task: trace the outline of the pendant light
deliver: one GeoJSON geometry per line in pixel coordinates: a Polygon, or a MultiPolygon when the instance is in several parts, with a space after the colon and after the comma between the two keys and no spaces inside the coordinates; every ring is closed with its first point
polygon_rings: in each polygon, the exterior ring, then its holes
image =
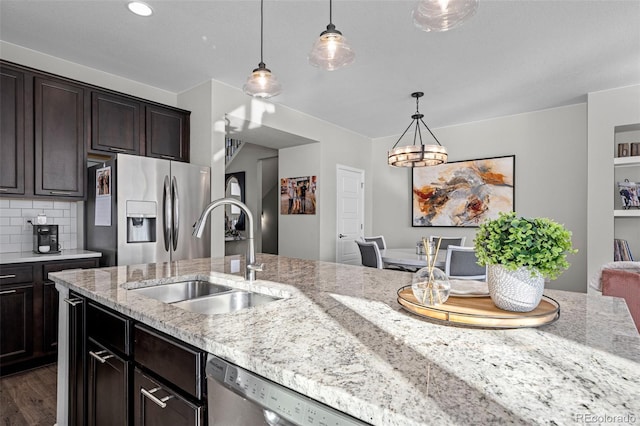
{"type": "Polygon", "coordinates": [[[335,26],[332,22],[332,1],[330,0],[330,21],[325,31],[322,32],[317,40],[314,44],[308,58],[310,64],[317,67],[330,71],[335,70],[348,65],[352,63],[355,58],[355,54],[340,31],[336,30],[335,26]]]}
{"type": "Polygon", "coordinates": [[[420,113],[418,108],[419,100],[424,94],[423,92],[415,92],[410,95],[416,99],[416,112],[411,116],[412,121],[402,134],[390,151],[388,151],[388,164],[397,167],[419,167],[439,165],[447,162],[447,152],[446,148],[442,146],[436,137],[423,120],[424,115],[420,113]],[[397,147],[398,144],[412,126],[415,126],[414,130],[413,145],[397,147]],[[436,145],[425,145],[422,140],[422,133],[420,129],[421,122],[438,144],[436,145]],[[419,138],[420,145],[415,145],[419,138]]]}
{"type": "Polygon", "coordinates": [[[412,13],[414,24],[419,28],[425,31],[433,31],[440,32],[449,30],[462,24],[474,15],[478,6],[478,0],[420,0],[414,9],[412,13]]]}
{"type": "Polygon", "coordinates": [[[269,98],[278,95],[281,91],[281,86],[276,78],[266,66],[263,60],[263,0],[261,0],[261,16],[260,25],[261,29],[260,42],[260,62],[257,68],[254,69],[243,87],[244,93],[253,97],[264,98],[269,98]]]}

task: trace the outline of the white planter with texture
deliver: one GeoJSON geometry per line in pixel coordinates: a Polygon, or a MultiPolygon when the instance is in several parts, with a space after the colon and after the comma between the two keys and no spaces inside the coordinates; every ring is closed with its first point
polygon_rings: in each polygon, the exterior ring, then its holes
{"type": "Polygon", "coordinates": [[[508,270],[501,265],[497,264],[487,265],[487,281],[489,293],[493,302],[498,308],[509,311],[520,312],[527,312],[531,311],[537,307],[542,297],[545,283],[543,275],[538,274],[532,275],[531,270],[521,267],[514,271],[508,270]]]}

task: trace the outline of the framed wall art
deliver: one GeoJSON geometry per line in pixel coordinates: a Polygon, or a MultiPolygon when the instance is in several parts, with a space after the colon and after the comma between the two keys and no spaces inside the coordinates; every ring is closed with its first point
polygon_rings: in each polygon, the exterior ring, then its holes
{"type": "Polygon", "coordinates": [[[304,177],[280,178],[280,213],[284,215],[289,214],[316,215],[316,202],[317,176],[302,176],[304,177]]]}
{"type": "Polygon", "coordinates": [[[500,212],[515,211],[515,155],[446,163],[438,166],[412,168],[412,226],[417,227],[437,226],[442,227],[478,227],[483,220],[496,218],[500,212]]]}

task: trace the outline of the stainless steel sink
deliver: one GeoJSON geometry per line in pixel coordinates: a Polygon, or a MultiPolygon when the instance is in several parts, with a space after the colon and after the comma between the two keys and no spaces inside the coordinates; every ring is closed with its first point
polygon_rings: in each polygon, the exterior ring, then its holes
{"type": "Polygon", "coordinates": [[[215,314],[228,313],[260,305],[278,300],[278,298],[258,293],[236,290],[215,295],[174,303],[175,306],[194,312],[205,314],[215,314]]]}
{"type": "Polygon", "coordinates": [[[188,281],[165,284],[129,290],[139,294],[167,303],[171,303],[193,299],[218,293],[232,291],[231,287],[200,280],[188,281]]]}
{"type": "Polygon", "coordinates": [[[280,298],[258,293],[235,289],[231,287],[202,280],[192,280],[181,282],[171,283],[139,288],[130,289],[132,292],[197,313],[214,314],[229,313],[274,301],[280,298]]]}

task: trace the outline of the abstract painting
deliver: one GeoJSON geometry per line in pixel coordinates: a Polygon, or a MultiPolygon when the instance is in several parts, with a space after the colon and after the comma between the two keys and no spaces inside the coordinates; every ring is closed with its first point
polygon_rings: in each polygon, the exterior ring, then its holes
{"type": "Polygon", "coordinates": [[[515,155],[447,163],[436,166],[413,168],[412,175],[412,226],[417,227],[433,226],[444,227],[478,227],[483,220],[496,218],[499,212],[509,212],[515,209],[514,191],[515,185],[515,155]]]}

